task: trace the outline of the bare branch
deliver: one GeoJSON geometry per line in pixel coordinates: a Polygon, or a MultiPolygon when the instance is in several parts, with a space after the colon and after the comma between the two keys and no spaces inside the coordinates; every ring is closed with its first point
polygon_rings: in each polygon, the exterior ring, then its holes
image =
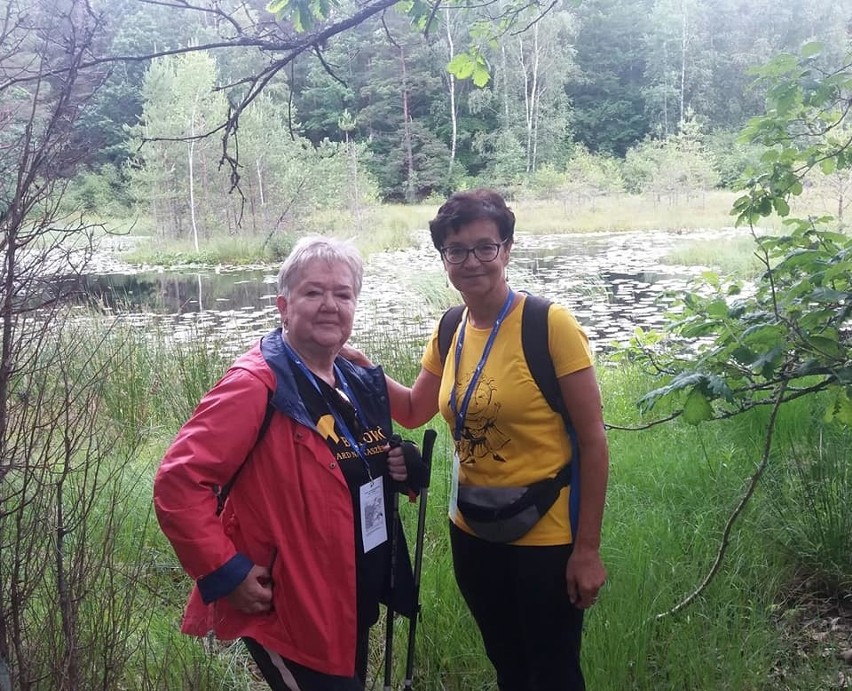
{"type": "Polygon", "coordinates": [[[437,0],[432,9],[427,19],[426,24],[424,30],[424,36],[428,37],[431,26],[441,6],[441,0],[437,0]]]}
{"type": "Polygon", "coordinates": [[[238,35],[243,35],[244,29],[235,20],[231,15],[223,11],[218,7],[209,7],[194,5],[182,0],[176,0],[173,2],[168,2],[164,0],[139,0],[144,4],[166,7],[176,9],[181,9],[211,14],[232,25],[236,31],[238,35]]]}
{"type": "Polygon", "coordinates": [[[779,410],[784,400],[784,392],[786,388],[786,381],[779,386],[768,423],[762,458],[747,486],[746,491],[728,519],[726,523],[715,559],[709,571],[699,586],[680,602],[670,609],[655,616],[656,621],[677,613],[688,606],[704,592],[718,572],[720,568],[730,542],[730,536],[736,521],[742,513],[752,496],[768,464],[771,453],[775,424],[779,410]]]}
{"type": "Polygon", "coordinates": [[[521,28],[513,31],[510,35],[515,36],[525,33],[533,26],[542,20],[557,4],[558,0],[552,0],[550,4],[543,10],[532,20],[527,24],[521,28]]]}
{"type": "Polygon", "coordinates": [[[329,76],[343,86],[346,87],[348,86],[346,82],[335,74],[330,65],[326,61],[319,46],[314,46],[314,53],[317,58],[324,69],[329,76]]]}

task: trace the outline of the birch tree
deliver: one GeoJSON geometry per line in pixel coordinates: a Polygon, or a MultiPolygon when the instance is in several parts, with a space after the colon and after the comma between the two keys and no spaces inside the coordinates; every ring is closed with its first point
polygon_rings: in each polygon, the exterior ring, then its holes
{"type": "MultiPolygon", "coordinates": [[[[502,113],[500,128],[511,132],[523,148],[522,168],[527,176],[534,173],[542,162],[561,163],[567,152],[566,146],[569,140],[570,110],[563,86],[574,70],[573,53],[574,21],[568,12],[554,12],[522,33],[501,44],[495,57],[499,68],[495,70],[494,88],[499,94],[502,113]]],[[[505,139],[494,134],[492,145],[500,138],[505,146],[505,139]]]]}

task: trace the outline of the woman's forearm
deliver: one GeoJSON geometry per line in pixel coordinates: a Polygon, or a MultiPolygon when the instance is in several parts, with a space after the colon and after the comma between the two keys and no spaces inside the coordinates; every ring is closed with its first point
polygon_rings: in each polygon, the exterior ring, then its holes
{"type": "Polygon", "coordinates": [[[440,378],[422,369],[413,386],[409,388],[396,381],[386,374],[386,379],[388,390],[392,417],[399,424],[409,429],[417,428],[432,419],[438,410],[438,390],[440,386],[440,378]]]}

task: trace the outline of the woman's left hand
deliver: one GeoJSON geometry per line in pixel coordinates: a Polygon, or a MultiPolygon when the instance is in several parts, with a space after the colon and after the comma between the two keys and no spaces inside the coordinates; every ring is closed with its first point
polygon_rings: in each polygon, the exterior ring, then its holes
{"type": "Polygon", "coordinates": [[[389,447],[388,454],[388,463],[389,473],[392,479],[398,482],[406,482],[408,478],[403,449],[399,446],[394,447],[389,447]]]}

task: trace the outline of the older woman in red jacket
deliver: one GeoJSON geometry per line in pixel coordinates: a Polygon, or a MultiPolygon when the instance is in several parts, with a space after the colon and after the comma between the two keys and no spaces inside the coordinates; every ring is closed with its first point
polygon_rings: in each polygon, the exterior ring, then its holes
{"type": "Polygon", "coordinates": [[[221,639],[243,638],[272,689],[347,691],[362,690],[366,675],[368,630],[378,617],[378,604],[388,583],[391,481],[407,480],[402,448],[390,448],[391,421],[385,380],[380,368],[361,368],[337,357],[349,337],[362,281],[362,260],[351,243],[312,237],[299,242],[280,270],[277,303],[283,325],[238,359],[201,402],[166,453],[155,479],[154,497],[157,516],[183,567],[196,582],[183,619],[183,632],[201,636],[212,630],[221,639]],[[221,515],[217,515],[217,488],[231,486],[221,515]],[[261,432],[269,405],[273,408],[267,430],[261,432]]]}

